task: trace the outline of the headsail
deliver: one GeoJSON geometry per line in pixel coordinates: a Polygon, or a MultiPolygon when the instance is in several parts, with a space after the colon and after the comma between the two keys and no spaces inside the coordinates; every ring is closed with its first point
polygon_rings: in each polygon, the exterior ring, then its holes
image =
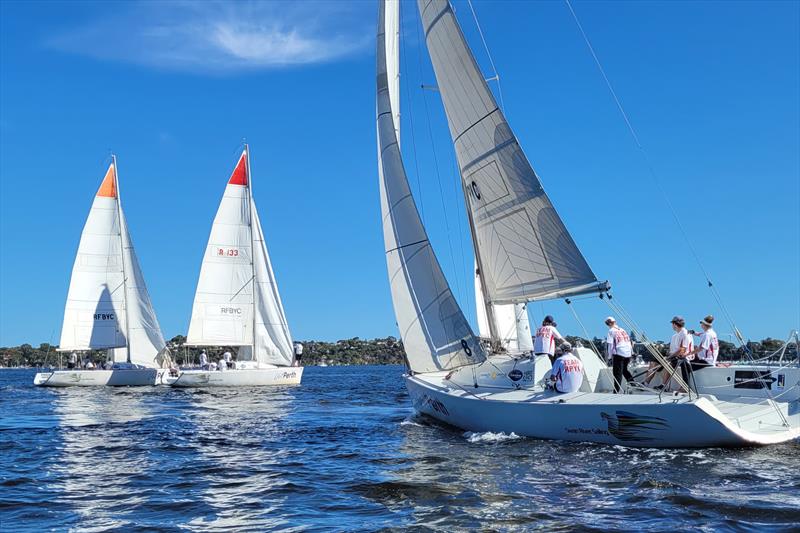
{"type": "Polygon", "coordinates": [[[427,45],[444,105],[475,232],[475,238],[489,301],[496,303],[525,302],[599,290],[606,283],[599,283],[559,217],[496,102],[464,38],[448,0],[418,0],[427,45]]]}
{"type": "Polygon", "coordinates": [[[59,351],[109,349],[115,362],[131,362],[150,367],[162,364],[168,354],[130,237],[119,199],[116,165],[112,162],[96,195],[82,233],[72,273],[59,346],[59,351]]]}
{"type": "MultiPolygon", "coordinates": [[[[533,346],[526,304],[521,303],[511,304],[492,304],[493,316],[495,323],[495,330],[501,347],[510,352],[527,352],[532,350],[533,346]]],[[[476,308],[479,334],[483,338],[492,339],[492,329],[489,324],[489,318],[486,311],[481,281],[481,277],[477,272],[477,264],[474,278],[476,301],[476,308]]]]}
{"type": "Polygon", "coordinates": [[[247,151],[245,148],[229,180],[215,218],[202,264],[186,344],[210,346],[240,346],[239,359],[279,365],[290,365],[293,360],[292,341],[270,263],[260,223],[250,190],[251,183],[247,151]]]}
{"type": "Polygon", "coordinates": [[[387,265],[395,312],[410,369],[414,372],[427,372],[453,368],[485,360],[485,355],[453,295],[429,241],[410,190],[398,142],[399,124],[395,124],[395,112],[392,106],[390,82],[398,77],[398,51],[396,47],[391,51],[386,47],[385,36],[387,21],[397,17],[397,13],[388,16],[387,10],[399,10],[399,2],[380,2],[377,42],[377,118],[378,160],[383,226],[387,265]]]}

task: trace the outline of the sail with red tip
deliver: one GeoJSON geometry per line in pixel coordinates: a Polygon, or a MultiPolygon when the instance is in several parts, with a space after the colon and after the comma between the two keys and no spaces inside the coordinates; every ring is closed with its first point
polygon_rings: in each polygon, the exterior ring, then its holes
{"type": "Polygon", "coordinates": [[[293,350],[292,341],[270,262],[256,208],[251,194],[248,155],[245,149],[229,179],[213,223],[200,271],[186,344],[204,346],[239,346],[238,359],[273,365],[285,366],[293,363],[293,350]]]}

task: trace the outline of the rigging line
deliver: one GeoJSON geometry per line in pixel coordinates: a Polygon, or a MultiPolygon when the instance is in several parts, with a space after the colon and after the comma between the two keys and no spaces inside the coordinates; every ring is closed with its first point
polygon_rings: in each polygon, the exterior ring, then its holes
{"type": "MultiPolygon", "coordinates": [[[[425,112],[428,131],[437,179],[447,235],[448,245],[452,268],[455,275],[456,287],[461,299],[459,300],[464,301],[465,297],[460,278],[459,271],[456,267],[455,258],[453,250],[450,226],[447,212],[442,183],[432,127],[429,109],[427,102],[427,95],[423,92],[422,96],[425,112]]],[[[418,36],[418,64],[420,79],[422,79],[422,54],[421,45],[425,42],[422,38],[420,28],[422,23],[420,19],[420,24],[416,24],[418,36]]]]}
{"type": "Polygon", "coordinates": [[[499,74],[497,70],[486,41],[479,22],[473,5],[471,0],[467,0],[480,37],[494,74],[494,79],[497,83],[499,99],[500,99],[500,107],[504,112],[505,108],[499,74]]]}
{"type": "Polygon", "coordinates": [[[612,96],[619,111],[625,122],[626,126],[644,159],[650,176],[658,188],[690,251],[706,280],[714,298],[728,321],[733,328],[736,335],[743,346],[745,343],[729,312],[723,303],[721,297],[712,282],[709,274],[699,256],[669,197],[663,187],[654,169],[649,154],[642,144],[633,126],[596,53],[574,10],[570,0],[564,0],[576,25],[579,30],[588,49],[609,91],[612,96]]]}

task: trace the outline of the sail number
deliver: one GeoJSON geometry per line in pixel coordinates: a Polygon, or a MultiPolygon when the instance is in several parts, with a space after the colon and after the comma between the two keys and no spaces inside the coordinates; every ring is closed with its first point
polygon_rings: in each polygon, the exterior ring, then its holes
{"type": "Polygon", "coordinates": [[[115,320],[115,316],[114,313],[95,313],[94,316],[94,320],[115,320]]]}
{"type": "Polygon", "coordinates": [[[215,254],[219,257],[239,257],[239,250],[234,248],[227,249],[221,248],[217,248],[217,253],[215,254]]]}

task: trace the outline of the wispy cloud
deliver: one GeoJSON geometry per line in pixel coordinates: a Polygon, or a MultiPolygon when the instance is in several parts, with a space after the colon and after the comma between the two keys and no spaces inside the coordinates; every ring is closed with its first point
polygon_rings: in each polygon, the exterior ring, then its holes
{"type": "Polygon", "coordinates": [[[365,16],[365,3],[347,4],[331,1],[305,1],[297,2],[222,2],[210,1],[188,2],[144,2],[129,4],[113,2],[114,10],[98,13],[83,25],[53,36],[47,44],[60,50],[105,60],[120,61],[163,69],[207,73],[221,73],[328,62],[364,50],[371,38],[372,16],[365,16]]]}

